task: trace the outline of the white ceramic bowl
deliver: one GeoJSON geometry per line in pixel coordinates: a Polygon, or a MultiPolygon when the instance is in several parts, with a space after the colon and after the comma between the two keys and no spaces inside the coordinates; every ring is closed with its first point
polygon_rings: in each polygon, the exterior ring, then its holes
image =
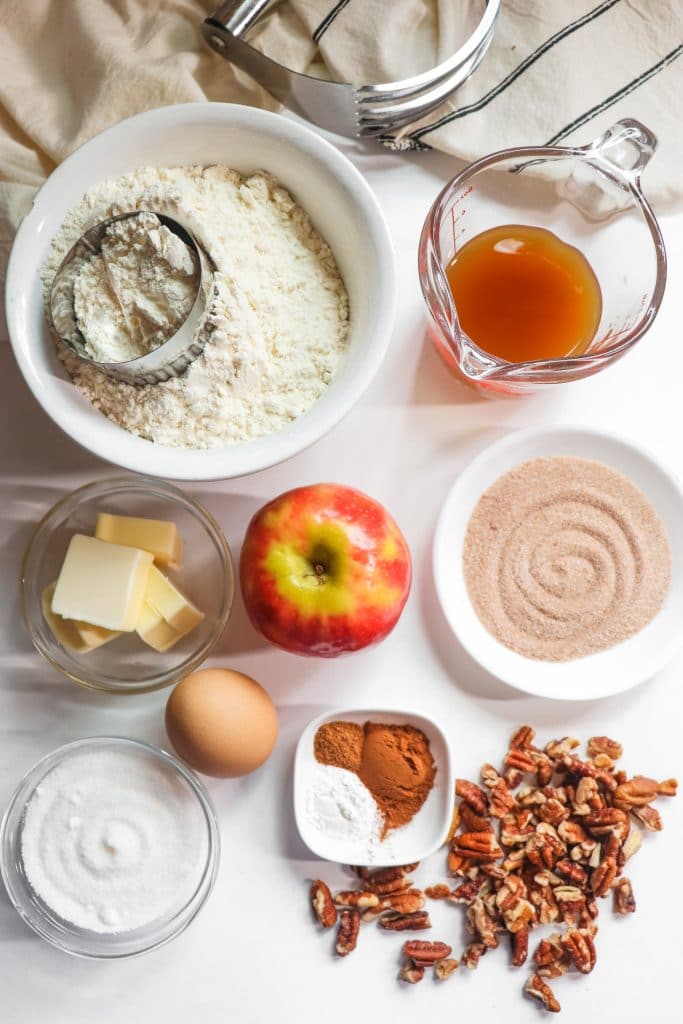
{"type": "Polygon", "coordinates": [[[296,752],[294,774],[294,807],[296,823],[302,839],[312,852],[322,858],[340,863],[361,866],[389,866],[406,864],[423,860],[443,845],[451,823],[455,798],[455,776],[449,744],[443,732],[433,720],[412,711],[392,710],[361,710],[338,709],[323,714],[311,721],[301,735],[296,752]],[[318,765],[314,753],[314,738],[319,727],[324,723],[339,720],[362,724],[371,721],[393,725],[410,724],[423,731],[427,737],[437,770],[434,785],[420,811],[403,827],[390,832],[384,841],[372,846],[370,856],[368,838],[350,840],[328,835],[316,828],[307,815],[307,798],[314,771],[318,765]]]}
{"type": "Polygon", "coordinates": [[[58,426],[85,448],[111,462],[148,475],[187,480],[231,478],[251,473],[289,458],[323,436],[351,409],[377,372],[394,327],[395,271],[392,243],[380,207],[365,180],[344,155],[310,129],[282,116],[240,105],[196,103],[156,109],[125,120],[88,141],[57,168],[39,192],[14,241],[6,278],[6,311],[10,337],[18,364],[34,396],[58,426]],[[55,353],[44,316],[39,273],[54,236],[68,212],[91,186],[147,165],[165,166],[222,163],[243,172],[264,169],[274,175],[301,203],[331,247],[348,290],[350,303],[350,333],[347,359],[326,392],[307,413],[276,434],[237,445],[203,451],[162,447],[132,435],[105,418],[72,386],[55,353]]]}
{"type": "Polygon", "coordinates": [[[440,515],[434,542],[434,570],[437,591],[448,623],[466,651],[489,672],[514,688],[539,696],[568,700],[587,700],[619,693],[650,679],[670,661],[683,643],[683,490],[669,472],[653,455],[612,434],[578,428],[523,429],[490,446],[470,463],[451,489],[440,515]],[[468,522],[482,494],[503,474],[522,463],[535,458],[566,455],[600,461],[625,475],[643,491],[661,517],[669,540],[672,563],[672,581],[661,610],[645,628],[614,647],[580,659],[558,663],[525,658],[501,644],[483,626],[470,602],[462,570],[463,545],[468,522]]]}

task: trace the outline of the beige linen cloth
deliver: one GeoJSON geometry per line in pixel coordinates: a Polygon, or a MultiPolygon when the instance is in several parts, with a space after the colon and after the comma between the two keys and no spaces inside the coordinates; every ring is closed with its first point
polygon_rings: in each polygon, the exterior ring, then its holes
{"type": "MultiPolygon", "coordinates": [[[[623,115],[639,118],[660,137],[660,149],[645,175],[646,190],[662,202],[683,195],[683,59],[683,0],[503,0],[493,42],[482,64],[449,102],[422,122],[384,140],[392,148],[420,150],[431,146],[468,160],[504,146],[553,142],[587,142],[623,115]]],[[[246,103],[276,109],[276,103],[255,83],[205,47],[198,32],[201,21],[215,6],[213,0],[0,0],[0,274],[15,228],[37,189],[56,164],[96,132],[136,112],[166,104],[207,100],[246,103]]],[[[485,0],[293,0],[277,3],[250,39],[270,56],[300,70],[357,83],[394,80],[431,67],[456,51],[480,18],[485,0]]]]}

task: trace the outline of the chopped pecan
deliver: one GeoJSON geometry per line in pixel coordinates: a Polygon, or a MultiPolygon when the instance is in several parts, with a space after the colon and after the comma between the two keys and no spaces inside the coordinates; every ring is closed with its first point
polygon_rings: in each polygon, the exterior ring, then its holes
{"type": "Polygon", "coordinates": [[[410,958],[419,966],[431,966],[435,964],[439,961],[448,958],[452,951],[452,947],[444,942],[438,941],[409,940],[404,943],[403,950],[404,955],[410,958]]]}
{"type": "Polygon", "coordinates": [[[527,748],[531,746],[535,737],[535,731],[530,725],[523,725],[516,730],[511,739],[509,745],[510,749],[520,749],[527,748]]]}
{"type": "Polygon", "coordinates": [[[627,877],[623,876],[613,884],[614,902],[614,909],[615,913],[622,915],[635,912],[636,908],[636,902],[634,896],[631,882],[627,877]]]}
{"type": "Polygon", "coordinates": [[[567,957],[558,961],[545,967],[540,967],[536,973],[543,978],[550,978],[554,979],[563,976],[570,968],[571,964],[567,957]]]}
{"type": "Polygon", "coordinates": [[[339,891],[334,897],[334,903],[340,907],[353,907],[361,909],[367,909],[375,907],[381,902],[379,896],[373,893],[361,890],[339,891]]]}
{"type": "Polygon", "coordinates": [[[465,833],[454,838],[454,846],[460,855],[469,859],[488,861],[496,860],[503,855],[503,851],[498,845],[493,833],[480,831],[465,833]]]}
{"type": "Polygon", "coordinates": [[[483,790],[475,784],[463,779],[456,779],[456,794],[477,814],[482,815],[486,815],[488,807],[487,797],[483,790]]]}
{"type": "Polygon", "coordinates": [[[368,884],[368,888],[374,891],[375,886],[400,880],[413,871],[417,865],[407,865],[405,866],[395,866],[386,868],[376,869],[370,872],[364,877],[368,884]]]}
{"type": "Polygon", "coordinates": [[[623,748],[621,744],[614,740],[606,736],[595,736],[589,738],[587,742],[587,752],[590,758],[594,758],[601,754],[605,754],[613,761],[619,760],[623,753],[623,748]]]}
{"type": "Polygon", "coordinates": [[[387,899],[385,899],[377,906],[364,910],[361,914],[361,920],[364,922],[372,922],[376,921],[383,916],[389,913],[392,909],[387,899]]]}
{"type": "Polygon", "coordinates": [[[569,772],[577,776],[591,778],[602,783],[608,791],[615,791],[618,785],[616,779],[608,772],[598,768],[590,762],[583,761],[580,759],[570,755],[565,755],[562,762],[569,772]]]}
{"type": "Polygon", "coordinates": [[[627,809],[644,806],[652,802],[657,796],[659,792],[659,785],[656,780],[643,776],[637,775],[615,787],[614,798],[615,806],[627,809]]]}
{"type": "Polygon", "coordinates": [[[445,841],[446,844],[450,844],[460,825],[462,803],[455,803],[448,832],[445,841]]]}
{"type": "Polygon", "coordinates": [[[625,841],[622,847],[622,851],[625,861],[635,854],[640,849],[642,842],[642,834],[640,830],[637,826],[632,826],[628,836],[625,841]]]}
{"type": "Polygon", "coordinates": [[[415,964],[412,960],[408,960],[401,966],[398,977],[401,981],[412,984],[415,984],[423,980],[425,972],[425,967],[415,964]]]}
{"type": "Polygon", "coordinates": [[[518,769],[513,767],[506,767],[503,773],[503,777],[510,790],[516,789],[522,782],[524,773],[518,769]]]}
{"type": "Polygon", "coordinates": [[[341,912],[339,920],[339,926],[336,943],[336,951],[339,956],[345,956],[352,952],[356,947],[360,923],[360,914],[358,910],[354,909],[346,909],[341,912]]]}
{"type": "Polygon", "coordinates": [[[502,819],[515,805],[515,799],[508,787],[508,785],[504,778],[500,777],[490,791],[489,803],[491,816],[497,819],[502,819]]]}
{"type": "Polygon", "coordinates": [[[617,871],[617,866],[615,858],[608,856],[603,859],[593,871],[591,877],[591,885],[594,895],[598,897],[605,896],[609,891],[616,877],[617,871]]]}
{"type": "Polygon", "coordinates": [[[546,939],[542,939],[537,947],[533,957],[535,964],[539,967],[544,967],[556,963],[564,957],[564,951],[561,945],[561,935],[555,934],[546,939]]]}
{"type": "Polygon", "coordinates": [[[561,885],[554,888],[553,893],[560,913],[563,919],[567,923],[578,923],[585,906],[585,896],[578,887],[569,885],[561,885]]]}
{"type": "Polygon", "coordinates": [[[574,885],[579,886],[584,886],[587,880],[587,874],[580,864],[566,858],[564,858],[556,862],[554,870],[559,876],[574,885]]]}
{"type": "Polygon", "coordinates": [[[551,782],[554,772],[554,764],[550,758],[541,751],[532,755],[535,763],[535,769],[539,786],[546,786],[551,782]]]}
{"type": "Polygon", "coordinates": [[[565,755],[569,755],[574,749],[580,745],[580,741],[572,737],[563,737],[562,739],[549,741],[545,746],[544,750],[549,757],[553,760],[561,760],[565,755]]]}
{"type": "Polygon", "coordinates": [[[380,897],[403,891],[411,888],[412,884],[411,879],[402,874],[392,878],[378,881],[370,877],[363,882],[368,892],[380,897]]]}
{"type": "Polygon", "coordinates": [[[431,924],[427,911],[417,911],[415,912],[402,914],[398,912],[392,912],[383,916],[379,920],[379,925],[382,929],[393,931],[416,930],[424,930],[430,928],[431,924]]]}
{"type": "Polygon", "coordinates": [[[450,977],[459,966],[459,961],[453,958],[446,958],[434,964],[434,974],[437,979],[442,981],[450,977]]]}
{"type": "Polygon", "coordinates": [[[568,956],[580,973],[587,974],[593,970],[596,962],[596,953],[592,935],[588,929],[573,929],[562,936],[561,943],[568,956]]]}
{"type": "Polygon", "coordinates": [[[461,825],[464,833],[473,832],[494,832],[493,825],[487,817],[475,813],[466,803],[461,804],[461,825]]]}
{"type": "Polygon", "coordinates": [[[531,889],[530,896],[530,900],[536,909],[538,920],[540,924],[550,924],[557,920],[560,915],[560,911],[555,898],[553,888],[549,885],[531,889]]]}
{"type": "Polygon", "coordinates": [[[631,808],[631,812],[645,827],[648,831],[661,831],[663,827],[661,817],[656,808],[649,806],[635,807],[631,808]]]}
{"type": "Polygon", "coordinates": [[[580,844],[588,839],[588,834],[580,823],[571,820],[561,821],[557,828],[558,834],[561,840],[569,845],[580,844]]]}
{"type": "Polygon", "coordinates": [[[425,898],[421,890],[415,889],[410,889],[398,893],[390,894],[383,899],[382,904],[392,910],[404,914],[413,913],[422,909],[425,904],[425,898]]]}
{"type": "Polygon", "coordinates": [[[475,899],[483,883],[483,879],[478,879],[480,878],[466,881],[449,894],[448,898],[449,902],[469,904],[475,899]]]}
{"type": "Polygon", "coordinates": [[[470,942],[465,948],[460,960],[460,964],[470,969],[476,969],[481,958],[486,952],[486,947],[481,942],[470,942]]]}
{"type": "Polygon", "coordinates": [[[564,804],[555,798],[548,798],[538,809],[538,816],[544,822],[552,824],[559,827],[562,822],[570,816],[570,809],[564,804]]]}
{"type": "Polygon", "coordinates": [[[554,835],[542,832],[539,825],[536,831],[528,840],[525,849],[529,862],[541,868],[545,867],[552,869],[558,860],[564,857],[566,853],[566,846],[554,835]]]}
{"type": "Polygon", "coordinates": [[[602,807],[602,803],[599,799],[599,792],[596,780],[591,777],[587,776],[581,778],[576,788],[573,803],[573,811],[576,816],[584,816],[599,808],[593,806],[597,801],[602,807]]]}
{"type": "Polygon", "coordinates": [[[424,890],[426,896],[431,899],[438,900],[448,899],[451,895],[451,890],[449,886],[445,884],[439,884],[428,887],[424,890]]]}
{"type": "Polygon", "coordinates": [[[539,974],[535,972],[527,981],[524,987],[524,991],[531,996],[540,1000],[544,1008],[551,1012],[558,1012],[562,1009],[551,989],[539,974]]]}
{"type": "Polygon", "coordinates": [[[337,911],[329,888],[325,882],[321,880],[316,880],[312,883],[310,895],[312,906],[318,921],[325,928],[331,928],[336,924],[337,918],[337,911]]]}
{"type": "Polygon", "coordinates": [[[511,961],[513,966],[522,966],[526,961],[528,956],[529,926],[525,925],[517,931],[512,934],[512,959],[511,961]]]}
{"type": "Polygon", "coordinates": [[[461,854],[450,851],[447,857],[447,864],[449,872],[454,876],[464,874],[467,865],[467,861],[461,854]]]}
{"type": "Polygon", "coordinates": [[[506,754],[504,763],[506,769],[512,769],[524,773],[532,773],[536,771],[536,763],[531,754],[524,750],[520,749],[511,749],[506,754]]]}
{"type": "Polygon", "coordinates": [[[496,948],[498,944],[497,933],[501,928],[489,913],[482,898],[478,895],[467,909],[466,919],[469,930],[486,948],[496,948]]]}
{"type": "Polygon", "coordinates": [[[677,791],[677,780],[672,778],[660,782],[658,788],[658,795],[663,796],[672,797],[676,795],[677,791]]]}

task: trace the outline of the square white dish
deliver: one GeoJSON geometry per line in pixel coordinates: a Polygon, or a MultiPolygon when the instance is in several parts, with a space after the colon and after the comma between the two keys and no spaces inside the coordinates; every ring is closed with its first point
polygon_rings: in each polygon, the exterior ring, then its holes
{"type": "Polygon", "coordinates": [[[539,696],[568,700],[595,699],[625,691],[651,678],[669,662],[683,643],[683,493],[679,483],[654,455],[615,435],[578,427],[520,430],[489,447],[473,460],[456,481],[442,508],[435,536],[433,562],[436,587],[447,622],[464,648],[484,669],[512,687],[539,696]],[[470,601],[462,568],[464,540],[470,518],[483,493],[506,472],[531,459],[554,456],[573,456],[598,461],[625,475],[642,490],[661,518],[670,544],[672,579],[661,610],[645,628],[614,647],[589,656],[565,662],[542,661],[525,657],[504,646],[486,630],[470,601]]]}
{"type": "Polygon", "coordinates": [[[360,866],[395,866],[422,860],[438,849],[443,844],[449,829],[453,813],[455,779],[450,748],[444,733],[434,721],[414,711],[349,709],[341,708],[322,714],[310,722],[301,735],[297,746],[294,771],[294,807],[296,823],[303,841],[316,856],[339,863],[360,866]],[[384,841],[371,845],[368,839],[347,840],[325,835],[306,816],[306,799],[313,771],[318,765],[314,753],[314,738],[319,727],[325,723],[339,720],[362,724],[369,721],[392,725],[410,724],[423,731],[428,738],[436,769],[434,785],[421,809],[408,824],[389,833],[384,841]]]}

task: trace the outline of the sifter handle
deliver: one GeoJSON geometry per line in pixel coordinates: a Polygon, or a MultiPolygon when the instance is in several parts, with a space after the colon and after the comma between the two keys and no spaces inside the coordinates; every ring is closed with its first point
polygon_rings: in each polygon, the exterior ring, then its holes
{"type": "Polygon", "coordinates": [[[220,6],[207,21],[218,22],[233,36],[239,38],[246,34],[246,33],[271,4],[271,0],[229,0],[220,6]]]}

